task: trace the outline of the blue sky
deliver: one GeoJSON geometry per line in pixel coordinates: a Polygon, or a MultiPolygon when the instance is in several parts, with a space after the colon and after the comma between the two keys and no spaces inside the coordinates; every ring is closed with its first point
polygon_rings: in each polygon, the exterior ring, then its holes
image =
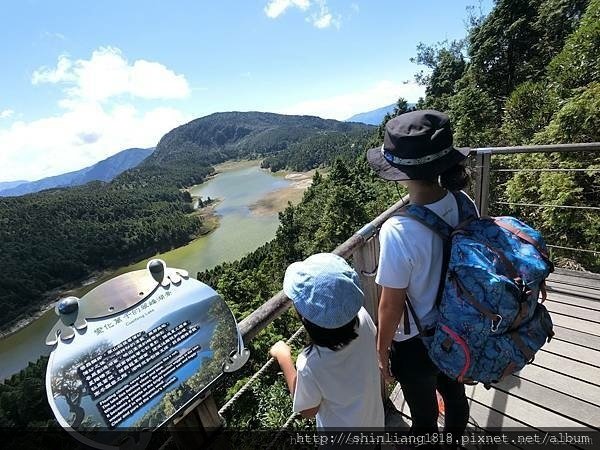
{"type": "MultiPolygon", "coordinates": [[[[409,62],[419,42],[429,43],[465,37],[466,6],[476,4],[476,0],[430,0],[426,6],[404,0],[223,0],[219,1],[189,0],[158,1],[4,0],[2,5],[3,25],[0,31],[0,59],[3,69],[0,73],[0,182],[21,179],[33,180],[85,167],[128,147],[153,147],[164,133],[187,121],[218,111],[252,110],[314,115],[342,120],[359,113],[392,103],[400,96],[415,102],[424,90],[411,81],[418,67],[409,62]]],[[[490,10],[491,0],[484,0],[481,6],[484,13],[490,10]]]]}

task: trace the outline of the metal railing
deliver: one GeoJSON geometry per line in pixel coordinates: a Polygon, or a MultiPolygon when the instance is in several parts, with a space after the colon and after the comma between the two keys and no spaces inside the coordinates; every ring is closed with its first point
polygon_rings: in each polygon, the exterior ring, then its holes
{"type": "MultiPolygon", "coordinates": [[[[355,267],[361,276],[361,281],[366,282],[367,298],[374,290],[369,288],[375,283],[370,276],[376,267],[378,249],[378,243],[372,238],[376,236],[381,225],[401,208],[409,202],[407,195],[361,229],[332,252],[345,258],[352,257],[355,267]]],[[[489,211],[489,201],[491,166],[491,156],[498,154],[533,153],[570,152],[595,151],[600,157],[600,143],[590,143],[588,144],[566,144],[512,147],[482,148],[472,149],[470,153],[476,157],[474,188],[475,200],[481,214],[486,216],[489,211]]],[[[281,291],[240,322],[240,329],[245,342],[249,342],[262,330],[289,308],[290,303],[286,296],[281,291]]],[[[376,311],[373,307],[377,299],[368,298],[367,310],[376,318],[376,311]]],[[[573,206],[572,208],[600,211],[600,207],[592,206],[583,207],[573,206]]],[[[555,205],[539,205],[533,204],[530,206],[569,208],[569,206],[555,205]]],[[[591,251],[584,249],[576,249],[583,251],[591,251]]],[[[516,171],[524,169],[510,169],[516,171]]],[[[573,169],[561,169],[567,171],[573,169]]]]}
{"type": "MultiPolygon", "coordinates": [[[[385,221],[408,203],[408,196],[406,196],[363,227],[332,252],[351,261],[359,274],[365,294],[365,307],[377,323],[377,308],[380,291],[374,281],[379,251],[378,230],[385,221]]],[[[474,167],[475,171],[473,191],[475,201],[482,215],[487,215],[491,202],[489,197],[491,178],[494,171],[491,164],[493,155],[500,155],[530,153],[573,152],[589,151],[600,154],[600,143],[591,143],[587,144],[571,144],[485,148],[472,149],[470,154],[475,156],[474,167]]],[[[240,331],[246,344],[254,338],[264,329],[287,310],[291,305],[290,300],[280,291],[245,318],[239,324],[240,331]]],[[[271,358],[240,391],[221,408],[220,412],[232,407],[237,399],[272,363],[271,358]]],[[[600,207],[592,205],[584,206],[527,204],[527,206],[545,208],[568,208],[598,212],[600,207]]],[[[544,170],[569,171],[592,171],[600,169],[528,169],[518,168],[512,169],[500,168],[497,172],[540,171],[544,170]]],[[[600,252],[593,250],[549,245],[549,247],[600,254],[600,252]]],[[[496,202],[504,206],[513,206],[519,203],[496,202]]],[[[291,415],[285,426],[289,425],[293,418],[291,415]]]]}
{"type": "MultiPolygon", "coordinates": [[[[600,206],[594,205],[576,205],[542,204],[523,202],[494,201],[490,196],[490,188],[491,178],[494,173],[534,173],[553,172],[576,173],[591,173],[600,172],[600,168],[493,168],[492,161],[492,155],[500,155],[542,153],[574,153],[591,152],[600,156],[600,143],[578,143],[576,144],[564,144],[485,148],[472,149],[471,153],[476,155],[475,172],[475,200],[482,215],[488,215],[491,204],[503,206],[513,206],[529,208],[573,210],[586,211],[596,213],[600,212],[600,206]]],[[[548,244],[549,249],[563,250],[573,253],[600,255],[600,250],[592,250],[585,248],[548,244]]]]}

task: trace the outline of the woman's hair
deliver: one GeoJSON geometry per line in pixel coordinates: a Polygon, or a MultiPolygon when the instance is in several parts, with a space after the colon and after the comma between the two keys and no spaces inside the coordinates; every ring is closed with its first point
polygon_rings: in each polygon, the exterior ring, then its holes
{"type": "Polygon", "coordinates": [[[354,317],[350,322],[338,328],[328,329],[316,325],[300,315],[301,320],[306,330],[309,337],[309,344],[307,347],[307,353],[311,352],[314,345],[326,347],[334,351],[338,351],[347,345],[359,335],[355,332],[359,322],[358,316],[354,317]]]}
{"type": "Polygon", "coordinates": [[[439,185],[442,187],[451,191],[456,191],[464,189],[468,185],[470,180],[470,176],[469,171],[465,165],[461,163],[459,163],[442,173],[439,177],[439,185]]]}

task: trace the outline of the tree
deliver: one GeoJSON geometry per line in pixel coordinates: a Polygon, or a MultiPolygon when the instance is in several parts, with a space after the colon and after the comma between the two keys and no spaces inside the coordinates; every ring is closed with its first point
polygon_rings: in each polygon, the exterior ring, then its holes
{"type": "Polygon", "coordinates": [[[476,86],[489,93],[498,106],[502,105],[507,97],[516,86],[538,73],[540,69],[536,64],[536,52],[535,45],[539,39],[539,33],[533,26],[541,0],[498,0],[494,8],[486,18],[479,26],[475,26],[469,36],[470,69],[473,75],[476,86]]]}
{"type": "Polygon", "coordinates": [[[558,109],[559,101],[554,91],[550,88],[546,82],[536,82],[528,81],[519,85],[510,95],[505,104],[503,121],[502,126],[502,135],[507,144],[512,145],[521,145],[529,143],[535,134],[543,129],[548,125],[554,114],[558,109]]]}
{"type": "Polygon", "coordinates": [[[550,63],[548,70],[548,75],[551,81],[555,83],[563,97],[570,95],[570,90],[588,85],[590,83],[600,81],[600,0],[591,0],[582,18],[579,26],[573,34],[569,36],[562,50],[550,63]]]}
{"type": "Polygon", "coordinates": [[[384,138],[385,132],[385,126],[388,121],[397,116],[405,113],[411,111],[411,109],[408,105],[408,102],[403,97],[399,97],[397,101],[393,111],[390,113],[386,113],[381,123],[378,127],[375,140],[371,139],[370,144],[365,147],[371,148],[375,146],[380,145],[384,138]]]}
{"type": "Polygon", "coordinates": [[[498,115],[494,101],[483,89],[476,87],[472,85],[468,85],[460,90],[457,94],[451,97],[448,113],[451,119],[453,129],[455,145],[476,147],[493,145],[497,141],[499,124],[498,115]]]}
{"type": "Polygon", "coordinates": [[[547,65],[562,49],[568,36],[577,28],[582,15],[586,8],[589,0],[544,0],[539,7],[536,19],[532,26],[539,36],[538,41],[534,46],[536,55],[536,66],[539,70],[535,76],[543,76],[547,65]]]}

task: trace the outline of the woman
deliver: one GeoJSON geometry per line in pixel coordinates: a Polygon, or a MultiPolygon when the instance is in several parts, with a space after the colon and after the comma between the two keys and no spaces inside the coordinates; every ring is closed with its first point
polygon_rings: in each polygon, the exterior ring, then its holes
{"type": "MultiPolygon", "coordinates": [[[[411,314],[408,326],[401,322],[408,296],[424,330],[436,324],[437,310],[435,302],[442,272],[443,243],[440,237],[424,225],[410,217],[394,216],[386,221],[380,231],[380,255],[376,281],[382,288],[378,312],[379,319],[377,345],[380,369],[388,382],[394,378],[399,382],[411,412],[412,422],[411,431],[420,435],[437,431],[438,408],[436,388],[443,397],[445,409],[445,432],[452,432],[455,443],[466,427],[469,411],[464,386],[441,373],[430,359],[411,314]]],[[[468,184],[468,175],[463,163],[469,150],[454,148],[449,118],[446,114],[430,109],[403,114],[387,122],[382,147],[368,150],[367,158],[372,168],[384,179],[402,183],[408,190],[410,203],[426,206],[454,228],[459,223],[459,210],[454,196],[450,191],[462,190],[468,184]]]]}

